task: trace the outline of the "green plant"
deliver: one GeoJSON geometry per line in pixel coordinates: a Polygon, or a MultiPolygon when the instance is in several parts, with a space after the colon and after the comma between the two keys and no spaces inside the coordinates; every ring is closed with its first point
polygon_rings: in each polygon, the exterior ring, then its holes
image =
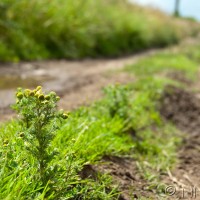
{"type": "Polygon", "coordinates": [[[128,106],[130,105],[129,102],[129,95],[128,88],[127,86],[123,86],[116,84],[117,85],[112,85],[105,88],[104,91],[104,92],[109,100],[108,103],[109,112],[111,117],[115,117],[117,115],[122,118],[124,119],[128,119],[129,117],[129,115],[128,110],[129,110],[128,106]]]}
{"type": "MultiPolygon", "coordinates": [[[[192,54],[193,58],[189,58],[183,54],[179,53],[172,53],[170,52],[171,50],[168,51],[156,53],[157,54],[149,56],[146,58],[142,59],[138,62],[136,64],[127,66],[126,68],[129,72],[133,72],[135,74],[140,77],[150,77],[154,75],[155,74],[172,74],[179,73],[186,76],[186,78],[193,79],[194,79],[196,73],[198,68],[198,64],[195,59],[194,56],[195,56],[195,52],[189,53],[192,54]]],[[[185,49],[186,54],[187,56],[187,52],[185,49]]]]}
{"type": "Polygon", "coordinates": [[[51,142],[55,136],[55,132],[59,129],[59,124],[62,119],[67,119],[68,115],[62,111],[57,111],[57,102],[59,101],[60,97],[57,96],[55,92],[51,92],[46,95],[42,91],[42,87],[38,86],[36,89],[32,90],[26,89],[24,90],[20,88],[17,91],[16,95],[17,99],[16,103],[13,107],[17,112],[19,114],[20,118],[21,131],[19,132],[19,136],[24,140],[24,144],[29,153],[31,153],[35,159],[38,167],[38,171],[40,175],[40,180],[45,187],[52,176],[51,170],[49,164],[54,157],[58,152],[54,149],[53,151],[51,148],[51,142]]]}

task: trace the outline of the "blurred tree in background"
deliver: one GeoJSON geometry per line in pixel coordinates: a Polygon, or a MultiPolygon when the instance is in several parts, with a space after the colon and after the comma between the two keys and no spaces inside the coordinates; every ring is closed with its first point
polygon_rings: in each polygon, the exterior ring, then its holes
{"type": "Polygon", "coordinates": [[[180,16],[180,11],[179,10],[180,4],[180,0],[175,0],[175,8],[174,15],[178,17],[180,16]]]}

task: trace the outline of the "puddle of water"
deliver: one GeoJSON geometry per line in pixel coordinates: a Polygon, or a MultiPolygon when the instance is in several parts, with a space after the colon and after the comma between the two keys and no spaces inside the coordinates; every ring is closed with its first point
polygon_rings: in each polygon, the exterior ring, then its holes
{"type": "Polygon", "coordinates": [[[23,78],[19,76],[13,75],[3,75],[5,76],[0,76],[0,90],[3,90],[14,89],[18,87],[29,88],[33,88],[39,85],[43,85],[41,84],[47,81],[52,80],[52,78],[50,77],[27,77],[23,78]]]}

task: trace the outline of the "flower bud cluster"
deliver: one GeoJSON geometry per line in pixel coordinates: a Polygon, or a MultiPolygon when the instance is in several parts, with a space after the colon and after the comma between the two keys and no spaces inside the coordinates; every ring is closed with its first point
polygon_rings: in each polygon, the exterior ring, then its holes
{"type": "MultiPolygon", "coordinates": [[[[18,88],[18,90],[16,94],[17,100],[16,99],[16,104],[19,104],[21,102],[23,103],[24,100],[32,100],[38,103],[42,106],[50,106],[51,104],[55,105],[60,99],[60,97],[56,95],[56,93],[52,91],[48,94],[43,93],[42,88],[41,86],[37,86],[36,89],[30,90],[31,89],[27,89],[23,90],[22,88],[18,88]]],[[[68,113],[64,113],[64,111],[62,110],[60,110],[59,115],[61,118],[66,119],[68,118],[68,113]]]]}
{"type": "Polygon", "coordinates": [[[44,103],[42,104],[47,104],[50,100],[54,100],[54,102],[56,102],[60,100],[60,97],[55,94],[57,93],[53,92],[53,91],[46,95],[42,92],[42,87],[40,86],[39,85],[36,89],[32,90],[28,89],[22,90],[22,88],[18,88],[18,90],[16,94],[17,100],[16,104],[17,103],[18,103],[24,98],[33,98],[37,99],[42,102],[44,103]]]}

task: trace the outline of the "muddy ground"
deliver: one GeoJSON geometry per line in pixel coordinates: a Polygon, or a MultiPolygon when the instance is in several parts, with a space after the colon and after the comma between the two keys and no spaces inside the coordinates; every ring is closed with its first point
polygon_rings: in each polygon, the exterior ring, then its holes
{"type": "Polygon", "coordinates": [[[27,88],[33,88],[41,84],[46,92],[52,90],[57,92],[57,94],[61,96],[60,107],[66,110],[71,110],[82,105],[88,104],[101,97],[102,94],[101,89],[109,84],[118,83],[125,83],[133,81],[134,77],[125,73],[114,73],[112,72],[122,69],[126,65],[134,63],[143,57],[154,54],[157,50],[150,50],[150,51],[137,54],[128,57],[115,59],[108,59],[90,60],[92,59],[77,61],[65,61],[67,60],[53,61],[23,62],[16,64],[0,64],[0,121],[10,119],[12,115],[12,111],[9,106],[15,102],[14,94],[17,87],[20,86],[27,88]]]}
{"type": "MultiPolygon", "coordinates": [[[[95,180],[96,181],[98,181],[98,175],[99,173],[103,174],[107,174],[111,175],[114,181],[113,183],[113,187],[116,187],[121,193],[117,199],[122,200],[126,200],[137,199],[141,197],[151,198],[153,199],[156,191],[152,190],[149,189],[149,185],[145,179],[143,177],[139,171],[135,160],[131,158],[120,157],[114,156],[104,156],[101,161],[98,165],[88,165],[84,166],[84,167],[80,174],[81,178],[85,179],[86,178],[91,178],[95,180]]],[[[112,190],[108,187],[108,191],[112,190]]]]}
{"type": "Polygon", "coordinates": [[[200,170],[200,112],[200,97],[198,93],[194,93],[190,91],[185,90],[173,87],[168,87],[165,92],[164,97],[163,105],[161,111],[165,119],[175,124],[186,136],[183,142],[182,146],[179,150],[179,162],[175,170],[168,172],[168,177],[167,183],[174,186],[173,190],[176,188],[175,194],[172,199],[176,197],[180,199],[200,199],[200,178],[199,174],[200,170]]]}

